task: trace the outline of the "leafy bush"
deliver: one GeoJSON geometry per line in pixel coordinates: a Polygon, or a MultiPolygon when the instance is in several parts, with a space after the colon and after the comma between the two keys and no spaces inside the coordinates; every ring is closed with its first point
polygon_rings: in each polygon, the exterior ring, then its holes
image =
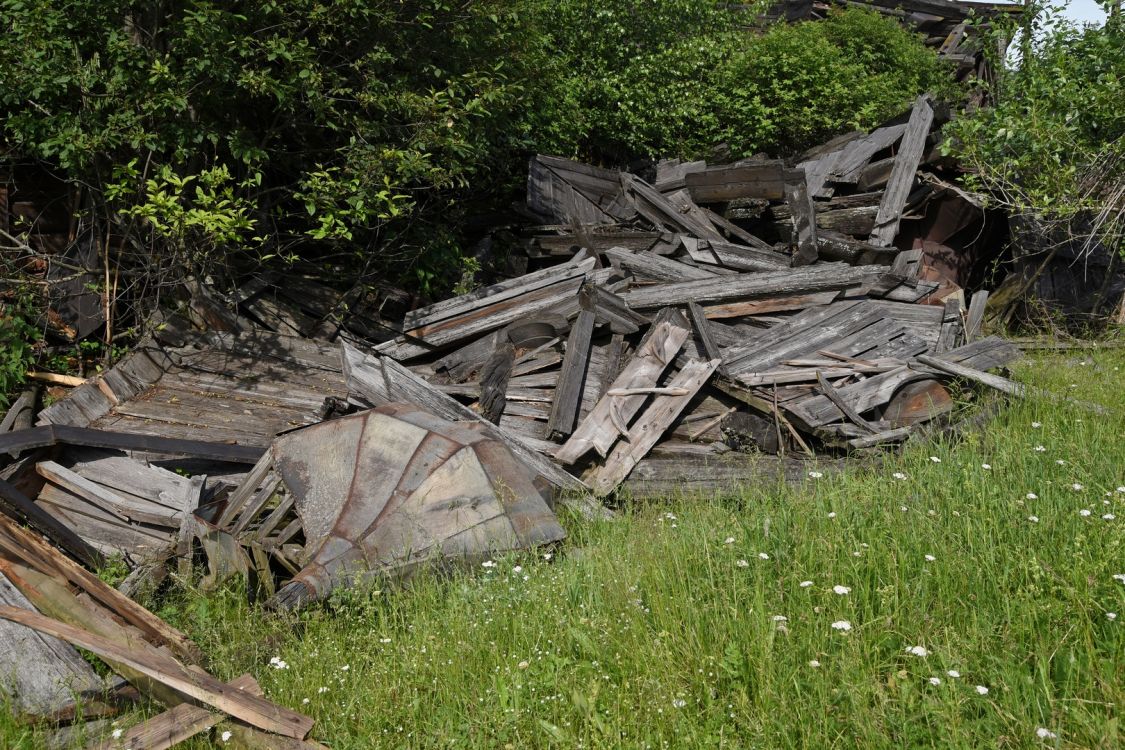
{"type": "Polygon", "coordinates": [[[29,305],[23,301],[0,302],[0,414],[10,405],[11,395],[23,381],[36,356],[34,344],[40,338],[38,330],[29,322],[32,318],[32,312],[29,305]]]}

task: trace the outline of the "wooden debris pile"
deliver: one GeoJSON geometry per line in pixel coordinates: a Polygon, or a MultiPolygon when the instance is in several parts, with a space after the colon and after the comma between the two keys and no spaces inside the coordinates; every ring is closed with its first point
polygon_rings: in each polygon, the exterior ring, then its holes
{"type": "Polygon", "coordinates": [[[812,455],[896,443],[952,408],[950,367],[973,373],[1003,366],[1018,355],[1016,348],[996,338],[979,338],[986,292],[977,292],[968,307],[957,277],[930,260],[934,245],[957,256],[957,232],[982,219],[980,207],[922,167],[934,160],[935,111],[930,97],[922,96],[903,121],[834,141],[790,164],[773,160],[748,160],[728,165],[661,162],[651,184],[639,176],[543,155],[531,160],[526,206],[543,223],[528,232],[528,255],[543,268],[406,314],[399,337],[374,347],[370,355],[347,350],[345,365],[349,388],[366,406],[405,400],[452,419],[487,420],[542,466],[548,459],[568,472],[543,470],[559,488],[588,488],[601,495],[611,492],[653,453],[677,456],[695,472],[706,472],[705,459],[733,450],[812,455]]]}

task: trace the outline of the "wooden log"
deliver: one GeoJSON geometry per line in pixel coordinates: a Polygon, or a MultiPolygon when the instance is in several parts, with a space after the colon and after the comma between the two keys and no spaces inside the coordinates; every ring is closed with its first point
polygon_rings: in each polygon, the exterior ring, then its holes
{"type": "Polygon", "coordinates": [[[934,116],[932,101],[928,95],[923,94],[915,102],[897,155],[868,241],[873,245],[888,246],[892,244],[897,234],[902,213],[924,150],[934,116]]]}
{"type": "Polygon", "coordinates": [[[805,294],[858,287],[876,280],[884,272],[878,267],[850,267],[843,264],[828,263],[799,269],[714,278],[658,285],[630,290],[622,296],[632,309],[650,309],[667,305],[681,305],[693,301],[700,304],[742,299],[755,299],[805,294]]]}
{"type": "Polygon", "coordinates": [[[572,464],[592,448],[604,457],[630,420],[641,407],[646,399],[644,395],[619,397],[609,396],[609,390],[652,387],[656,385],[661,375],[679,351],[690,334],[689,324],[677,310],[667,308],[659,313],[646,336],[614,382],[566,442],[555,454],[555,459],[564,464],[572,464]]]}
{"type": "Polygon", "coordinates": [[[584,288],[580,301],[581,311],[571,330],[567,343],[564,357],[547,424],[548,434],[552,439],[560,439],[568,437],[577,425],[583,390],[589,365],[596,311],[594,292],[584,288]]]}
{"type": "MultiPolygon", "coordinates": [[[[781,159],[750,164],[712,167],[685,175],[685,185],[693,200],[702,203],[726,202],[740,198],[755,198],[771,200],[783,199],[786,181],[794,179],[795,170],[787,169],[781,159]]],[[[805,180],[802,171],[799,179],[805,180]]]]}
{"type": "Polygon", "coordinates": [[[720,360],[716,359],[705,362],[691,361],[677,373],[669,384],[669,388],[684,392],[677,395],[657,395],[630,429],[625,440],[618,442],[607,458],[605,464],[597,469],[591,479],[591,485],[595,492],[605,495],[614,490],[628,475],[639,461],[643,459],[718,367],[720,360]]]}
{"type": "Polygon", "coordinates": [[[187,696],[262,729],[298,739],[306,737],[313,724],[312,719],[261,698],[235,689],[204,673],[193,672],[172,658],[157,659],[150,653],[124,648],[104,638],[68,624],[24,610],[4,605],[0,610],[0,618],[7,619],[67,641],[102,657],[124,665],[187,696]]]}

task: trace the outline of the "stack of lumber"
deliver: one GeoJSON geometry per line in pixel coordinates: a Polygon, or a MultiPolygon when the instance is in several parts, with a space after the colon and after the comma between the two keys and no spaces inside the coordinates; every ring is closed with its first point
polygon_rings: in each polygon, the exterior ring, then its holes
{"type": "Polygon", "coordinates": [[[946,386],[956,366],[963,377],[1006,365],[1019,351],[1002,340],[979,337],[985,294],[979,292],[965,310],[963,293],[956,285],[920,278],[921,251],[895,246],[907,210],[922,206],[934,183],[918,175],[930,142],[935,113],[929,96],[921,96],[903,122],[831,143],[793,165],[754,159],[729,165],[662,162],[651,185],[640,176],[540,155],[531,161],[526,205],[543,223],[530,232],[529,253],[543,268],[409,312],[402,323],[402,335],[365,353],[347,348],[344,373],[357,404],[374,405],[406,400],[450,419],[488,420],[528,460],[556,467],[539,470],[561,488],[610,493],[652,452],[691,460],[733,450],[813,454],[897,443],[954,406],[946,386]]]}

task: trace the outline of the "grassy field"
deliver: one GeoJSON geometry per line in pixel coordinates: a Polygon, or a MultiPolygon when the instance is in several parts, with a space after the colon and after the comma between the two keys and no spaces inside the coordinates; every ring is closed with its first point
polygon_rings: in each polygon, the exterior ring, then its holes
{"type": "MultiPolygon", "coordinates": [[[[1125,355],[1120,350],[1028,360],[1016,377],[1052,392],[1108,405],[1112,415],[1098,416],[1046,398],[1013,404],[983,429],[954,444],[917,444],[875,468],[858,466],[838,476],[811,477],[799,486],[748,486],[734,498],[679,498],[629,509],[611,522],[566,521],[571,538],[552,553],[497,558],[494,566],[416,581],[408,590],[353,594],[291,619],[263,615],[233,594],[189,597],[160,611],[198,640],[219,677],[253,672],[271,698],[315,716],[314,736],[335,748],[646,748],[1121,747],[1125,679],[1125,355]]],[[[40,735],[0,720],[3,747],[39,747],[40,735]]],[[[224,746],[218,734],[188,747],[224,746]]]]}

